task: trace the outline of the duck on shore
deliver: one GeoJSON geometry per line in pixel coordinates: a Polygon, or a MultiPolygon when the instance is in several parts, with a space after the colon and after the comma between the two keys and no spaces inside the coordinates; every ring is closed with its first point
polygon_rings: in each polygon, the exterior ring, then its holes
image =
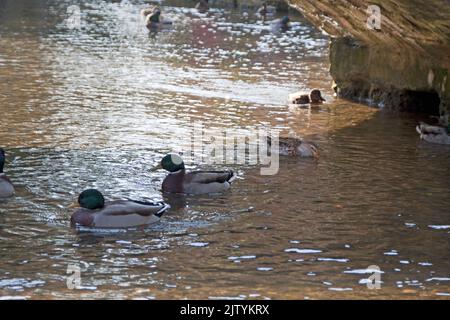
{"type": "Polygon", "coordinates": [[[6,198],[10,197],[14,195],[15,191],[14,187],[11,181],[8,177],[4,172],[4,167],[6,159],[6,155],[4,149],[0,147],[0,198],[6,198]]]}
{"type": "Polygon", "coordinates": [[[176,154],[168,154],[162,159],[160,164],[162,168],[169,172],[162,184],[162,191],[170,193],[190,194],[195,195],[213,193],[219,193],[228,190],[231,186],[231,184],[236,177],[233,171],[203,171],[187,172],[182,158],[176,154]]]}
{"type": "Polygon", "coordinates": [[[322,96],[322,95],[321,91],[317,89],[313,89],[309,94],[302,92],[297,92],[289,95],[289,102],[292,104],[304,105],[305,104],[321,104],[325,101],[326,101],[322,96]]]}
{"type": "MultiPolygon", "coordinates": [[[[320,156],[319,147],[313,142],[304,140],[299,138],[287,137],[279,137],[278,142],[279,151],[279,155],[286,156],[294,156],[304,158],[313,158],[318,159],[320,156]]],[[[272,140],[269,136],[267,140],[268,146],[269,151],[272,146],[272,140]]]]}
{"type": "Polygon", "coordinates": [[[89,189],[82,192],[78,198],[79,209],[74,212],[71,217],[71,224],[73,227],[78,226],[102,228],[125,228],[141,226],[153,224],[159,221],[161,216],[171,207],[163,202],[155,203],[125,200],[110,201],[106,202],[101,192],[95,189],[89,189]]]}
{"type": "Polygon", "coordinates": [[[430,143],[446,145],[450,145],[450,124],[446,127],[429,125],[424,123],[420,123],[416,128],[416,130],[419,134],[421,139],[430,143]]]}

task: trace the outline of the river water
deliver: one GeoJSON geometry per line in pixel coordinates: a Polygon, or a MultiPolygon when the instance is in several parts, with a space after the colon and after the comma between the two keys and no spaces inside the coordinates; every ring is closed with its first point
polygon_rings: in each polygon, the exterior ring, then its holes
{"type": "MultiPolygon", "coordinates": [[[[213,299],[445,298],[450,295],[450,148],[421,143],[413,127],[424,115],[391,112],[332,98],[328,58],[328,37],[292,12],[292,29],[286,32],[275,31],[268,22],[259,22],[251,10],[217,7],[201,16],[192,9],[193,1],[166,1],[162,3],[163,15],[175,22],[173,27],[150,34],[140,22],[139,10],[146,6],[143,1],[124,2],[91,0],[80,6],[81,28],[69,28],[66,19],[70,1],[42,0],[0,1],[0,145],[8,151],[6,171],[16,185],[17,197],[0,202],[0,294],[3,298],[54,299],[76,298],[213,299]],[[164,154],[178,148],[181,137],[188,135],[196,122],[207,128],[246,133],[263,126],[314,139],[321,147],[320,161],[281,157],[277,175],[261,177],[258,165],[219,165],[237,170],[239,177],[230,191],[220,195],[189,197],[163,197],[159,188],[166,172],[152,169],[164,154]],[[163,199],[173,206],[158,224],[145,229],[103,231],[73,230],[69,225],[72,204],[81,190],[90,187],[100,188],[107,198],[163,199]],[[327,103],[313,110],[294,108],[285,103],[290,92],[322,87],[327,103]],[[380,267],[380,290],[368,290],[365,281],[372,273],[365,273],[370,265],[380,267]],[[66,286],[67,269],[81,268],[81,287],[71,290],[66,286]]],[[[193,169],[209,167],[202,161],[188,165],[193,169]]]]}

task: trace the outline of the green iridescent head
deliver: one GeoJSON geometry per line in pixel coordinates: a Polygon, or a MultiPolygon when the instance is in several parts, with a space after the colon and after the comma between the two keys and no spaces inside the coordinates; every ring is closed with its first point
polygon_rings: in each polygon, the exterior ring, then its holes
{"type": "Polygon", "coordinates": [[[153,12],[150,16],[150,20],[153,22],[159,22],[160,16],[161,14],[161,10],[159,8],[155,8],[153,11],[153,12]]]}
{"type": "Polygon", "coordinates": [[[170,172],[176,172],[180,170],[184,170],[185,168],[184,163],[182,159],[179,155],[175,154],[169,154],[165,156],[162,158],[161,163],[162,168],[170,172]]]}
{"type": "Polygon", "coordinates": [[[288,16],[284,16],[281,20],[281,21],[283,25],[287,25],[290,21],[290,18],[288,16]]]}
{"type": "Polygon", "coordinates": [[[79,195],[78,200],[79,205],[83,208],[94,210],[95,209],[99,209],[104,207],[105,200],[101,192],[95,189],[89,189],[84,191],[79,195]]]}

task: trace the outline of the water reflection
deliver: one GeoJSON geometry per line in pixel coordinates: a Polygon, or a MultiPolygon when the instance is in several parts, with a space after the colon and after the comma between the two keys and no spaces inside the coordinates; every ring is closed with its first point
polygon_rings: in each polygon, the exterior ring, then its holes
{"type": "MultiPolygon", "coordinates": [[[[298,16],[292,15],[292,29],[282,34],[271,33],[270,25],[250,15],[244,20],[240,11],[219,6],[202,16],[193,11],[190,1],[165,1],[162,10],[175,22],[174,29],[152,34],[141,28],[138,13],[146,4],[94,1],[81,7],[83,21],[82,30],[68,30],[62,21],[69,2],[51,1],[39,4],[28,0],[4,3],[0,10],[0,75],[1,145],[9,151],[8,175],[16,182],[17,197],[0,202],[0,294],[5,297],[38,298],[224,298],[235,299],[391,297],[445,297],[449,293],[448,230],[449,150],[419,142],[413,129],[418,115],[389,113],[342,101],[332,101],[328,71],[328,39],[298,16]],[[287,133],[310,137],[321,145],[321,161],[282,158],[279,174],[262,178],[258,166],[231,166],[241,178],[223,195],[190,197],[162,195],[159,189],[166,172],[152,170],[163,154],[177,147],[181,136],[190,133],[196,120],[211,128],[230,129],[244,134],[263,124],[287,133]],[[70,205],[80,191],[88,187],[98,188],[111,200],[118,195],[128,198],[167,201],[173,206],[158,225],[149,228],[100,232],[69,229],[70,205]],[[315,109],[301,109],[286,105],[287,93],[316,87],[324,88],[327,100],[332,102],[315,109]],[[362,281],[367,275],[354,272],[375,264],[382,269],[382,290],[370,291],[362,281]],[[82,287],[78,290],[66,289],[66,269],[71,263],[81,267],[82,287]]],[[[194,163],[191,168],[207,168],[205,163],[194,163]]]]}

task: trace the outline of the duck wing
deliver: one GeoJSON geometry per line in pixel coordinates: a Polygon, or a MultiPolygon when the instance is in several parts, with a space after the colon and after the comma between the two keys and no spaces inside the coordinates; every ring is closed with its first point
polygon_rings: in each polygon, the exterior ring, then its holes
{"type": "Polygon", "coordinates": [[[443,134],[447,135],[446,129],[442,127],[438,126],[434,126],[423,123],[420,123],[416,128],[417,132],[422,135],[423,134],[435,134],[433,135],[443,134]]]}
{"type": "Polygon", "coordinates": [[[450,145],[450,135],[446,134],[421,134],[421,139],[422,139],[427,142],[437,144],[446,145],[450,145]]]}
{"type": "Polygon", "coordinates": [[[156,215],[157,217],[161,217],[163,213],[171,207],[169,205],[163,202],[156,202],[158,203],[140,201],[130,200],[121,200],[115,201],[107,202],[103,210],[105,215],[112,216],[116,216],[120,215],[125,216],[135,214],[139,215],[144,216],[156,215]]]}
{"type": "Polygon", "coordinates": [[[319,146],[315,143],[310,141],[304,141],[304,139],[298,148],[297,148],[299,156],[304,157],[316,158],[317,160],[320,156],[319,146]]]}
{"type": "Polygon", "coordinates": [[[185,181],[191,183],[209,184],[210,183],[223,183],[227,182],[231,183],[236,177],[233,171],[200,171],[188,173],[186,176],[185,181]]]}
{"type": "Polygon", "coordinates": [[[447,132],[446,128],[435,126],[428,125],[424,123],[420,123],[416,128],[416,130],[419,134],[421,139],[422,139],[430,143],[446,145],[450,145],[450,136],[447,132]]]}
{"type": "Polygon", "coordinates": [[[288,145],[296,147],[297,146],[303,143],[303,139],[299,138],[289,137],[279,137],[279,144],[282,145],[288,145]]]}
{"type": "Polygon", "coordinates": [[[92,223],[88,226],[92,227],[103,228],[125,228],[141,226],[153,224],[159,222],[161,215],[170,207],[164,203],[153,203],[139,202],[127,200],[122,200],[120,201],[114,201],[105,203],[105,207],[101,209],[92,211],[92,223]]]}
{"type": "Polygon", "coordinates": [[[290,103],[297,104],[308,104],[309,102],[309,94],[305,94],[304,92],[294,92],[296,93],[289,94],[288,98],[290,103]]]}

